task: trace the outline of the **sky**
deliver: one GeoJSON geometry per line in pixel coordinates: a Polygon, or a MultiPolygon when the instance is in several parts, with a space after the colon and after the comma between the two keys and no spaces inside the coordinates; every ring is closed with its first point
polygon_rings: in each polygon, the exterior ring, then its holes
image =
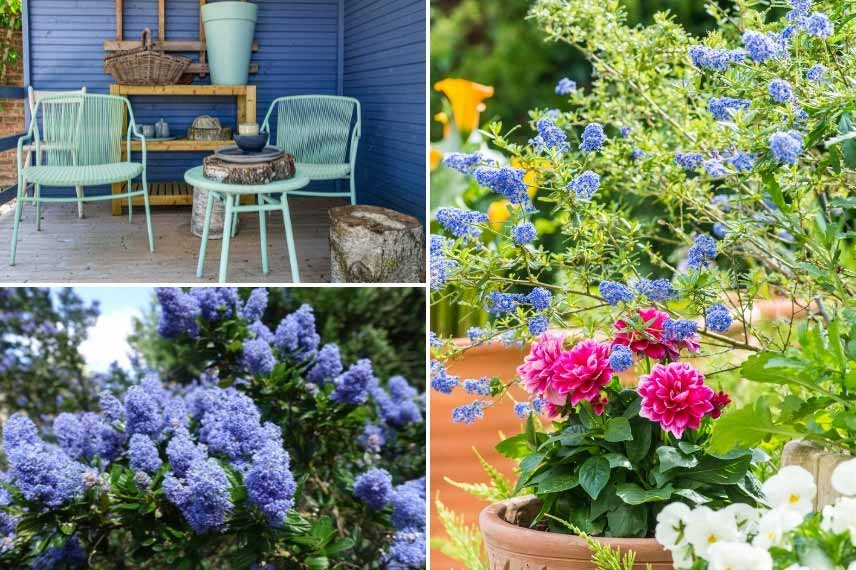
{"type": "Polygon", "coordinates": [[[132,318],[141,316],[150,304],[154,288],[128,287],[76,287],[75,292],[87,303],[96,300],[100,301],[101,313],[94,326],[90,328],[88,338],[81,346],[80,350],[91,370],[95,372],[104,372],[115,359],[125,369],[129,364],[128,353],[130,349],[126,339],[132,331],[132,318]]]}

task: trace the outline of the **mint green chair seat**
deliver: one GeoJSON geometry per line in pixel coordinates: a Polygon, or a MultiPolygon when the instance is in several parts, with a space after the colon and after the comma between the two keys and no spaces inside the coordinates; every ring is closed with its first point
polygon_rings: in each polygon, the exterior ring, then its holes
{"type": "Polygon", "coordinates": [[[40,230],[41,203],[62,202],[81,202],[127,198],[129,222],[132,218],[132,197],[143,196],[150,252],[155,250],[151,221],[146,173],[146,138],[137,131],[130,103],[126,98],[107,95],[79,94],[64,93],[39,98],[32,113],[28,134],[18,139],[17,152],[18,189],[11,246],[10,265],[15,265],[19,229],[24,203],[35,204],[37,225],[40,230]],[[41,197],[41,186],[78,187],[126,182],[124,193],[95,196],[41,197]],[[131,136],[141,141],[141,162],[122,161],[122,146],[125,145],[125,156],[131,157],[131,136]],[[35,157],[35,166],[23,160],[24,145],[35,157]],[[133,179],[141,177],[139,189],[133,190],[133,179]],[[31,197],[26,190],[31,183],[35,189],[31,197]]]}
{"type": "Polygon", "coordinates": [[[351,167],[349,163],[337,164],[315,164],[298,162],[296,165],[300,172],[312,180],[333,180],[347,178],[351,171],[351,167]]]}
{"type": "Polygon", "coordinates": [[[128,162],[123,162],[114,164],[78,166],[74,167],[58,166],[32,166],[23,169],[21,173],[28,182],[35,183],[47,186],[94,185],[108,184],[120,180],[134,179],[143,173],[143,164],[128,162]]]}

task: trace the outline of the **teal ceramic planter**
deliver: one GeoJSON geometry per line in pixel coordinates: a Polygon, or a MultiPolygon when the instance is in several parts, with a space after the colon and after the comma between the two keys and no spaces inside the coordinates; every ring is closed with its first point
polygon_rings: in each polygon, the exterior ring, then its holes
{"type": "Polygon", "coordinates": [[[212,84],[223,85],[243,85],[247,83],[257,11],[257,6],[252,2],[224,1],[205,4],[200,10],[205,32],[208,61],[212,84]]]}

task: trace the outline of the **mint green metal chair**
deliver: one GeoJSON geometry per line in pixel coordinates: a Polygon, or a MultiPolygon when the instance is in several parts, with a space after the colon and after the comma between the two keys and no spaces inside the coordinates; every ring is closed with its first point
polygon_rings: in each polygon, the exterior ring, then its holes
{"type": "Polygon", "coordinates": [[[62,95],[40,98],[35,107],[28,134],[19,139],[17,148],[18,190],[11,247],[10,266],[15,264],[18,233],[24,203],[35,204],[37,221],[41,219],[41,203],[111,200],[127,198],[129,222],[132,218],[132,197],[143,195],[150,252],[154,250],[146,174],[146,138],[137,131],[130,103],[126,98],[107,95],[62,95]],[[41,197],[41,186],[72,187],[112,184],[116,182],[127,182],[126,193],[100,196],[41,197]],[[131,156],[131,135],[141,141],[141,162],[121,161],[121,147],[124,138],[127,158],[131,156]],[[26,142],[35,154],[35,165],[25,166],[22,154],[26,142]],[[139,176],[142,182],[139,190],[133,191],[132,181],[139,176]],[[33,197],[26,192],[27,184],[34,184],[33,197]],[[123,127],[126,115],[129,123],[126,131],[123,127]]]}
{"type": "Polygon", "coordinates": [[[323,95],[304,95],[279,98],[273,101],[264,119],[262,130],[270,132],[272,114],[276,114],[276,146],[295,157],[297,170],[312,181],[331,180],[349,180],[349,192],[324,192],[302,191],[288,192],[292,195],[335,197],[349,197],[352,204],[356,204],[356,195],[354,175],[358,144],[361,133],[361,107],[357,99],[347,97],[323,95]]]}

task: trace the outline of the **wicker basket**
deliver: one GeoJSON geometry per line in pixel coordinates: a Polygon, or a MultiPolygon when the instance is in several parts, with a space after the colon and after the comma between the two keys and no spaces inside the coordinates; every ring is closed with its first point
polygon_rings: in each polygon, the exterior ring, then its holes
{"type": "Polygon", "coordinates": [[[142,47],[124,51],[113,55],[105,56],[104,65],[105,71],[113,76],[119,84],[132,85],[173,85],[178,83],[191,61],[188,57],[170,55],[153,49],[150,29],[146,28],[142,34],[142,47]]]}
{"type": "Polygon", "coordinates": [[[203,115],[195,118],[191,127],[188,128],[187,137],[190,140],[203,141],[230,141],[232,138],[232,129],[228,127],[222,127],[218,119],[207,115],[203,115]]]}

